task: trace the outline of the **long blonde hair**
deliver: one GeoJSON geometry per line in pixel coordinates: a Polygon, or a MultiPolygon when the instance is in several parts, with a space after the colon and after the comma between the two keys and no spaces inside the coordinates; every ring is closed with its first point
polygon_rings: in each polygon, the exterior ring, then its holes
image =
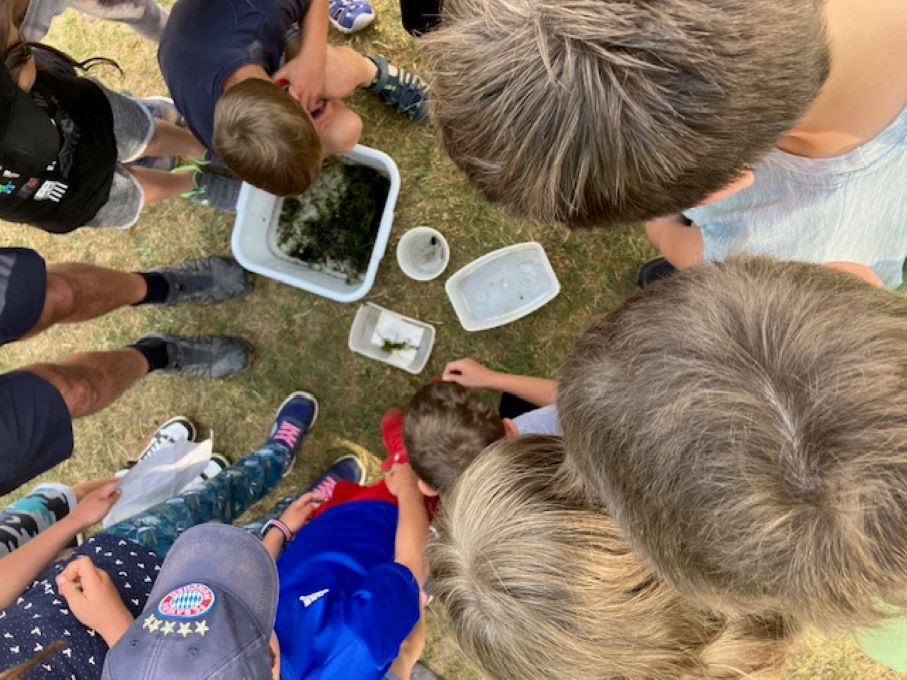
{"type": "Polygon", "coordinates": [[[496,443],[484,451],[464,474],[445,503],[438,523],[439,539],[430,549],[432,591],[445,609],[449,624],[464,654],[489,677],[518,680],[553,677],[663,679],[775,678],[782,666],[792,625],[778,618],[747,617],[730,621],[685,602],[630,551],[618,528],[602,508],[590,508],[560,474],[563,453],[559,438],[522,437],[496,443]]]}

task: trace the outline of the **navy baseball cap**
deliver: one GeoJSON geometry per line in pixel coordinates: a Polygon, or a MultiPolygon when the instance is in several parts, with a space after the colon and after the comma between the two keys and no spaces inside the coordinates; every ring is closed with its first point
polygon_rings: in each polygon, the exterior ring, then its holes
{"type": "Polygon", "coordinates": [[[239,528],[221,524],[206,524],[190,529],[177,539],[165,560],[143,612],[107,654],[101,680],[151,680],[189,678],[193,680],[272,680],[272,658],[268,647],[275,620],[278,594],[278,576],[274,561],[259,539],[239,528]]]}

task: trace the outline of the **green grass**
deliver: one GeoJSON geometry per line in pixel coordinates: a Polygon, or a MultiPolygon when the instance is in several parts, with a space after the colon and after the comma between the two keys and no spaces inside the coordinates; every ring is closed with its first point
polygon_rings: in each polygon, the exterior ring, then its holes
{"type": "MultiPolygon", "coordinates": [[[[552,376],[577,334],[633,291],[635,268],[652,254],[639,228],[580,232],[519,220],[479,199],[440,149],[430,126],[416,127],[362,93],[350,101],[366,122],[362,142],[391,154],[399,166],[403,180],[391,241],[368,300],[433,324],[439,333],[429,366],[421,376],[413,376],[349,352],[347,336],[357,305],[340,305],[260,277],[251,297],[215,306],[191,306],[172,309],[125,309],[87,324],[57,327],[33,340],[4,347],[0,354],[0,371],[82,350],[122,347],[147,331],[243,334],[256,344],[256,363],[248,373],[227,381],[203,382],[160,376],[148,377],[108,409],[75,424],[76,450],[72,459],[43,477],[71,482],[110,474],[137,451],[155,426],[178,412],[215,431],[215,449],[235,459],[258,447],[275,408],[288,392],[302,387],[317,393],[323,414],[304,447],[293,474],[279,486],[273,497],[298,490],[337,455],[338,446],[365,454],[381,451],[378,423],[385,408],[404,404],[429,375],[438,374],[447,360],[468,355],[506,371],[552,376]],[[489,250],[527,240],[542,242],[563,285],[560,296],[532,316],[502,328],[474,334],[462,330],[443,290],[444,277],[428,283],[415,283],[400,273],[393,256],[396,241],[407,228],[423,224],[437,227],[452,245],[448,274],[489,250]]],[[[203,255],[229,253],[231,217],[177,200],[147,208],[137,226],[128,231],[81,231],[68,236],[52,236],[28,227],[0,224],[0,243],[32,246],[50,261],[82,261],[131,271],[203,255]]],[[[127,73],[123,78],[108,70],[97,73],[110,87],[127,89],[140,96],[165,93],[152,46],[125,29],[70,12],[57,21],[48,41],[81,58],[102,54],[117,59],[127,73]]],[[[808,637],[791,660],[788,678],[895,678],[861,655],[850,640],[808,637]]],[[[414,42],[401,30],[396,5],[378,0],[379,19],[373,28],[349,40],[332,35],[365,53],[379,52],[404,65],[423,67],[414,42]]],[[[474,678],[458,658],[453,643],[432,623],[426,658],[430,666],[447,678],[474,678]]]]}

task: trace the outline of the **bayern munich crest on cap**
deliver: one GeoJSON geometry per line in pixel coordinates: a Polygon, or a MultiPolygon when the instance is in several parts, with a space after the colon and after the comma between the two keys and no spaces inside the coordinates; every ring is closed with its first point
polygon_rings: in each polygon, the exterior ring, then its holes
{"type": "Polygon", "coordinates": [[[182,620],[198,618],[207,614],[213,607],[216,599],[214,591],[204,583],[190,583],[175,589],[163,597],[157,607],[158,615],[164,618],[182,620]]]}

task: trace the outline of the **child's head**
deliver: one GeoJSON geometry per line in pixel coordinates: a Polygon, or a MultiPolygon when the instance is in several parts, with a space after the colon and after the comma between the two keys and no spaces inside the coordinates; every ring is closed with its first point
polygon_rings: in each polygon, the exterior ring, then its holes
{"type": "Polygon", "coordinates": [[[563,451],[558,437],[521,437],[492,444],[464,474],[442,507],[437,523],[438,539],[429,548],[433,592],[443,606],[461,650],[488,676],[505,680],[530,680],[548,678],[691,678],[772,677],[783,662],[788,629],[780,619],[751,617],[730,623],[695,606],[686,605],[628,548],[616,524],[605,514],[585,506],[583,497],[562,475],[563,451]]]}
{"type": "Polygon", "coordinates": [[[504,423],[493,407],[478,391],[465,388],[454,382],[434,382],[424,386],[412,398],[404,423],[404,440],[410,464],[422,483],[422,491],[446,495],[462,473],[488,445],[508,435],[504,423]]]}
{"type": "Polygon", "coordinates": [[[282,88],[262,78],[247,78],[230,87],[220,97],[215,108],[213,144],[218,155],[237,176],[253,185],[278,196],[297,195],[308,189],[320,173],[323,159],[322,144],[311,116],[282,88]]]}
{"type": "Polygon", "coordinates": [[[774,611],[790,613],[822,627],[853,626],[875,620],[879,601],[907,606],[907,301],[850,276],[821,266],[753,258],[694,268],[653,286],[626,302],[581,338],[565,364],[558,397],[569,467],[594,500],[605,502],[635,548],[652,562],[659,574],[691,600],[722,611],[774,611]]]}
{"type": "Polygon", "coordinates": [[[495,0],[445,0],[441,28],[423,40],[433,59],[432,114],[446,151],[484,196],[532,217],[578,225],[611,224],[655,217],[693,206],[734,179],[745,165],[757,161],[802,115],[821,89],[829,67],[822,6],[820,0],[768,0],[632,2],[609,0],[512,0],[503,5],[495,0]]]}

